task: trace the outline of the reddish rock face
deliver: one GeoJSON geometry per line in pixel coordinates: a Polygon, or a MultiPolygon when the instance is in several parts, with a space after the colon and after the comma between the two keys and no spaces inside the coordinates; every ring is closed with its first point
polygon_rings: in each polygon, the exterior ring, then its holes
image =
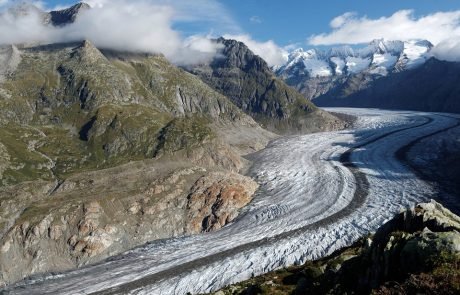
{"type": "Polygon", "coordinates": [[[254,193],[258,186],[254,181],[247,177],[235,174],[219,173],[213,173],[199,179],[192,188],[192,192],[188,197],[188,202],[187,206],[188,214],[187,232],[207,232],[216,230],[221,228],[232,221],[238,214],[239,210],[250,202],[254,193]]]}

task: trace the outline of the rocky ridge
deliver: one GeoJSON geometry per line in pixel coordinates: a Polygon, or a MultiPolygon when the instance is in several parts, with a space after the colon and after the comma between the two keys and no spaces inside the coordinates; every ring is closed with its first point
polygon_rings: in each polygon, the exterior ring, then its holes
{"type": "Polygon", "coordinates": [[[101,51],[86,41],[80,44],[54,45],[19,49],[20,62],[16,68],[0,86],[0,115],[2,143],[6,150],[5,157],[10,159],[7,168],[3,169],[3,186],[40,177],[44,179],[58,179],[72,173],[95,168],[104,168],[143,158],[164,157],[180,154],[186,159],[201,163],[218,163],[237,171],[245,161],[233,149],[233,143],[228,143],[217,135],[223,130],[252,130],[252,137],[245,143],[238,143],[238,149],[244,147],[249,150],[263,146],[273,135],[259,127],[251,118],[243,113],[226,98],[211,89],[197,78],[175,67],[160,56],[127,55],[101,51]],[[18,139],[14,134],[22,134],[18,139]]]}
{"type": "Polygon", "coordinates": [[[190,72],[198,76],[211,87],[229,98],[240,108],[269,130],[279,133],[293,133],[319,131],[339,128],[345,125],[342,121],[328,113],[318,109],[314,105],[295,90],[276,77],[263,59],[253,53],[244,43],[220,38],[215,41],[222,46],[222,51],[211,63],[185,68],[190,72]]]}
{"type": "Polygon", "coordinates": [[[49,12],[49,17],[50,23],[54,26],[62,26],[75,22],[75,21],[80,13],[91,8],[89,5],[83,2],[74,5],[68,8],[62,10],[58,10],[49,12]]]}
{"type": "Polygon", "coordinates": [[[378,39],[361,48],[353,48],[346,46],[334,48],[324,51],[316,49],[312,49],[305,51],[301,48],[290,53],[286,64],[276,69],[276,74],[298,90],[307,98],[312,100],[335,89],[341,89],[348,81],[356,76],[361,77],[358,90],[366,88],[374,81],[382,77],[417,68],[425,63],[430,57],[430,51],[433,46],[430,42],[425,40],[401,41],[393,41],[378,39]]]}
{"type": "Polygon", "coordinates": [[[154,240],[198,233],[218,229],[229,223],[238,215],[238,211],[249,202],[258,185],[252,179],[233,173],[208,170],[198,166],[191,166],[184,168],[182,164],[176,163],[176,168],[172,168],[170,163],[157,164],[152,161],[147,161],[95,172],[78,174],[66,180],[57,189],[52,182],[42,182],[39,191],[37,183],[0,189],[2,195],[11,194],[11,199],[2,199],[2,216],[15,215],[15,223],[2,224],[2,243],[0,249],[1,284],[15,281],[31,274],[53,271],[63,271],[97,261],[154,240]]]}
{"type": "Polygon", "coordinates": [[[357,75],[349,78],[339,87],[333,88],[327,93],[316,98],[314,102],[322,106],[338,106],[361,107],[368,107],[392,109],[403,109],[438,112],[460,113],[460,102],[458,98],[460,91],[458,87],[460,78],[459,63],[440,61],[434,58],[432,58],[420,66],[413,69],[392,74],[374,81],[369,81],[365,75],[357,75]]]}
{"type": "Polygon", "coordinates": [[[308,262],[302,266],[297,266],[273,272],[223,289],[212,294],[224,295],[229,294],[346,294],[457,294],[460,290],[460,218],[435,201],[429,203],[420,204],[399,214],[380,228],[374,235],[364,238],[352,247],[338,251],[329,257],[316,261],[308,262]]]}

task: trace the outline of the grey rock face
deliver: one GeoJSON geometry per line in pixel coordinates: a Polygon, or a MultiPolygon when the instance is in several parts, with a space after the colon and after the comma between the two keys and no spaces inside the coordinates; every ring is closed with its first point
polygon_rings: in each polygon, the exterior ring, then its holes
{"type": "Polygon", "coordinates": [[[459,294],[460,271],[458,266],[460,261],[460,218],[436,202],[432,201],[400,213],[380,228],[374,236],[365,237],[352,246],[338,251],[328,257],[315,261],[311,261],[302,266],[296,266],[270,273],[227,287],[220,291],[212,294],[245,294],[252,290],[263,290],[268,293],[292,294],[295,285],[294,294],[459,294]]]}
{"type": "MultiPolygon", "coordinates": [[[[316,113],[322,113],[315,106],[294,89],[288,86],[274,75],[264,60],[257,56],[244,44],[237,41],[220,38],[215,41],[223,46],[220,56],[217,57],[209,64],[187,68],[190,72],[198,76],[210,86],[231,99],[234,103],[257,121],[272,130],[279,132],[299,131],[306,130],[315,131],[319,130],[309,124],[309,115],[316,113]]],[[[340,125],[340,120],[330,115],[324,113],[314,119],[318,125],[323,125],[326,129],[334,125],[340,125]]]]}
{"type": "Polygon", "coordinates": [[[439,61],[433,58],[418,68],[393,74],[376,80],[368,80],[366,76],[356,76],[347,78],[343,84],[330,90],[329,92],[314,99],[314,102],[321,106],[339,106],[362,107],[371,107],[393,109],[404,109],[439,112],[460,112],[460,99],[458,99],[460,94],[460,63],[439,61]]]}
{"type": "Polygon", "coordinates": [[[91,8],[88,4],[81,2],[69,8],[61,10],[53,11],[52,10],[49,14],[50,18],[50,23],[55,26],[62,26],[75,22],[75,21],[80,13],[91,8]]]}
{"type": "Polygon", "coordinates": [[[403,277],[409,273],[414,273],[430,269],[435,262],[440,259],[440,255],[457,255],[460,251],[460,217],[454,214],[435,201],[431,201],[431,203],[424,203],[417,206],[398,215],[379,229],[373,239],[372,244],[368,251],[366,258],[369,262],[369,264],[364,282],[372,287],[377,287],[383,281],[399,278],[403,277]]]}
{"type": "Polygon", "coordinates": [[[12,45],[8,46],[0,47],[0,82],[4,81],[7,77],[8,76],[13,74],[19,64],[21,60],[20,52],[16,46],[12,45]]]}

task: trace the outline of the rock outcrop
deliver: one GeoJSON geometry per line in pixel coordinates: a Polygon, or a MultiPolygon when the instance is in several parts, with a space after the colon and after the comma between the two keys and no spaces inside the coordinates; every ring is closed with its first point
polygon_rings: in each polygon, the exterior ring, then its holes
{"type": "Polygon", "coordinates": [[[286,294],[458,294],[460,290],[460,217],[456,215],[432,200],[431,203],[420,204],[415,207],[399,214],[380,228],[373,236],[363,238],[351,247],[338,251],[329,257],[316,261],[308,262],[302,266],[293,267],[267,274],[233,286],[228,287],[216,293],[220,295],[231,294],[286,294]]]}
{"type": "Polygon", "coordinates": [[[88,4],[81,2],[79,3],[74,5],[68,8],[49,12],[50,19],[50,23],[55,26],[63,26],[75,22],[80,13],[91,8],[88,4]]]}
{"type": "Polygon", "coordinates": [[[2,237],[0,247],[0,284],[11,283],[33,274],[55,271],[63,271],[98,261],[153,240],[216,230],[231,222],[251,199],[258,185],[249,178],[235,173],[209,170],[196,166],[181,169],[182,164],[162,163],[149,162],[140,162],[100,171],[76,175],[71,177],[53,189],[53,183],[45,184],[43,191],[33,190],[34,195],[29,195],[28,188],[19,185],[14,188],[3,188],[1,195],[1,214],[6,217],[10,216],[8,224],[2,224],[2,237]],[[9,192],[13,198],[6,198],[9,192]]]}
{"type": "Polygon", "coordinates": [[[227,175],[222,173],[213,173],[199,179],[191,189],[191,193],[188,197],[187,209],[189,222],[187,224],[187,231],[192,232],[196,232],[200,231],[207,232],[219,229],[232,221],[238,214],[238,210],[250,202],[255,191],[258,187],[258,184],[249,178],[236,174],[227,175]]]}

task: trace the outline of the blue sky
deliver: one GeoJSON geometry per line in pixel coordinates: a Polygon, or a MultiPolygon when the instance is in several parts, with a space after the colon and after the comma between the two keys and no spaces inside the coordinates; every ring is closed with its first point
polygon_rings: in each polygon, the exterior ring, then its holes
{"type": "Polygon", "coordinates": [[[414,9],[416,16],[424,15],[439,11],[447,11],[460,9],[460,1],[456,0],[381,0],[377,1],[371,0],[317,0],[313,1],[299,0],[290,1],[266,0],[228,0],[224,1],[242,27],[254,37],[261,40],[270,39],[274,39],[278,44],[285,45],[291,43],[300,43],[305,41],[305,39],[311,35],[329,31],[329,23],[333,18],[346,12],[356,12],[360,15],[366,15],[371,18],[376,18],[384,16],[388,16],[400,10],[407,9],[414,9]],[[261,23],[249,21],[252,16],[260,17],[261,23]]]}
{"type": "MultiPolygon", "coordinates": [[[[361,46],[375,39],[398,40],[404,41],[426,39],[450,55],[460,53],[460,0],[317,0],[313,1],[301,0],[280,1],[268,0],[86,0],[94,8],[80,15],[76,22],[70,26],[54,28],[38,23],[40,18],[34,18],[33,14],[27,16],[10,18],[0,14],[0,43],[10,44],[36,42],[64,42],[88,39],[98,46],[115,49],[162,53],[176,63],[196,62],[197,57],[204,60],[213,57],[218,50],[217,45],[209,39],[221,36],[242,41],[253,51],[262,57],[271,65],[279,65],[285,62],[290,51],[296,48],[326,47],[346,45],[361,46]],[[35,25],[23,25],[29,22],[35,25]]],[[[57,1],[53,0],[28,0],[47,9],[67,7],[78,2],[74,0],[57,1]]],[[[26,0],[0,0],[0,11],[12,5],[26,0]]]]}
{"type": "MultiPolygon", "coordinates": [[[[234,34],[245,33],[260,41],[271,40],[282,46],[294,43],[303,44],[312,35],[331,31],[329,24],[332,19],[347,12],[355,12],[360,16],[366,16],[373,19],[385,16],[389,16],[398,11],[410,9],[414,11],[414,16],[418,17],[440,11],[452,11],[460,9],[460,1],[456,0],[383,0],[379,1],[367,0],[317,0],[313,1],[303,0],[219,0],[225,10],[226,16],[233,19],[238,28],[221,28],[218,24],[205,21],[199,21],[183,23],[176,23],[175,27],[186,35],[204,33],[222,34],[227,33],[234,34]]],[[[79,1],[62,1],[50,0],[45,2],[48,7],[61,6],[78,2],[79,1]]],[[[165,0],[166,4],[172,1],[165,0]]],[[[193,3],[194,0],[185,0],[193,3]]]]}

